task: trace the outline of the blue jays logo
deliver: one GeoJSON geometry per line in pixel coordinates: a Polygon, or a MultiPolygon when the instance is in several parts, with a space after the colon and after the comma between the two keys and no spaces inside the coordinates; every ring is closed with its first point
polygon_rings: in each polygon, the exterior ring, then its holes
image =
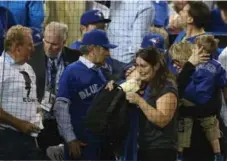
{"type": "Polygon", "coordinates": [[[98,11],[94,14],[101,18],[103,18],[104,17],[102,13],[103,12],[98,11]]]}
{"type": "Polygon", "coordinates": [[[151,41],[154,46],[155,46],[160,43],[160,40],[157,38],[153,38],[149,39],[150,43],[151,41]]]}

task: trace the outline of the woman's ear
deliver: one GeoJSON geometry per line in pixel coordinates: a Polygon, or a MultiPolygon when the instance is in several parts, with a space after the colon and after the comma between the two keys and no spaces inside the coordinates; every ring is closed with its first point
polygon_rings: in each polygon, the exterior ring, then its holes
{"type": "Polygon", "coordinates": [[[189,16],[187,19],[187,23],[190,24],[192,24],[194,22],[193,18],[189,16]]]}

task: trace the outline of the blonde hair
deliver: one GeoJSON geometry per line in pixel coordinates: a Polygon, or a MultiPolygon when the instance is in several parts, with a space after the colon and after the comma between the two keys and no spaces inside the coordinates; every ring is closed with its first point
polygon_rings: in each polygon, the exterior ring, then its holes
{"type": "Polygon", "coordinates": [[[31,35],[32,31],[30,28],[19,25],[17,25],[12,27],[7,31],[6,36],[4,40],[4,50],[6,51],[10,51],[12,46],[14,45],[18,46],[16,45],[23,45],[25,40],[25,35],[27,34],[31,35]]]}
{"type": "Polygon", "coordinates": [[[172,45],[169,50],[169,53],[172,59],[179,61],[180,63],[184,63],[188,61],[189,58],[192,54],[193,50],[195,47],[195,45],[191,43],[190,43],[187,41],[183,41],[172,45]]]}
{"type": "Polygon", "coordinates": [[[198,36],[195,40],[196,45],[200,48],[203,47],[203,50],[209,54],[213,54],[216,51],[218,47],[219,40],[214,38],[214,37],[215,36],[206,34],[204,35],[198,36]]]}

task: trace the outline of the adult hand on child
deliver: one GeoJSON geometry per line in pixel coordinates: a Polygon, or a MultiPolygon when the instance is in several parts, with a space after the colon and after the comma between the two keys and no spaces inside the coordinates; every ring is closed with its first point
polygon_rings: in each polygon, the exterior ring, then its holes
{"type": "Polygon", "coordinates": [[[195,66],[196,66],[202,63],[206,63],[210,58],[210,54],[203,52],[203,47],[199,48],[198,50],[194,49],[196,50],[193,50],[193,52],[188,61],[194,65],[195,66]]]}

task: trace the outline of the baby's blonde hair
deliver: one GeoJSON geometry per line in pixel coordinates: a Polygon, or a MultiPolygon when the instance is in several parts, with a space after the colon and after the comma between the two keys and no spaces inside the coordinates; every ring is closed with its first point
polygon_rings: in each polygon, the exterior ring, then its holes
{"type": "Polygon", "coordinates": [[[207,34],[199,36],[198,36],[195,40],[196,45],[200,48],[203,47],[204,51],[208,53],[208,54],[212,54],[217,50],[219,41],[218,39],[214,39],[216,38],[212,35],[207,34]]]}

